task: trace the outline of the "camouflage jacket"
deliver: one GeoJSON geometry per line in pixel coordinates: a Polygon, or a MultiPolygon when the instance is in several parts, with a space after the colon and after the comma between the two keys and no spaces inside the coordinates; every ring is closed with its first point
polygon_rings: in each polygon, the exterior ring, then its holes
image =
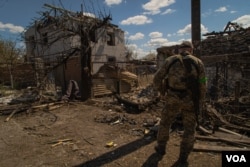
{"type": "Polygon", "coordinates": [[[186,54],[180,54],[171,56],[167,58],[162,66],[158,70],[155,74],[153,81],[154,88],[159,91],[163,91],[161,90],[162,88],[165,90],[164,80],[167,80],[168,87],[174,89],[179,90],[183,90],[188,89],[186,84],[185,82],[185,78],[190,74],[196,77],[199,83],[200,99],[200,100],[204,100],[206,92],[206,79],[204,65],[201,60],[187,52],[184,53],[186,54]],[[192,62],[190,66],[190,70],[188,74],[187,72],[183,62],[186,60],[191,60],[188,62],[192,62]]]}

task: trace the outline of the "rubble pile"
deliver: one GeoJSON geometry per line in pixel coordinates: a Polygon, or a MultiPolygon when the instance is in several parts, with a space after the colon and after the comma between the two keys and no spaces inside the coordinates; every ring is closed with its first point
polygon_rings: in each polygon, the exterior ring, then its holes
{"type": "Polygon", "coordinates": [[[231,23],[229,22],[227,27],[226,28],[229,26],[236,26],[234,31],[226,31],[226,29],[222,32],[214,32],[205,34],[204,36],[207,36],[207,39],[203,40],[201,43],[201,54],[204,56],[218,55],[239,53],[248,52],[249,52],[250,48],[249,49],[250,41],[250,27],[245,29],[241,27],[237,26],[237,24],[235,23],[231,23]]]}
{"type": "MultiPolygon", "coordinates": [[[[201,113],[196,137],[197,142],[193,150],[200,151],[213,151],[217,152],[229,149],[236,150],[249,150],[250,148],[249,136],[250,132],[249,111],[249,96],[245,94],[244,98],[238,98],[241,100],[235,100],[235,98],[221,98],[216,101],[207,101],[201,113]],[[209,142],[213,142],[217,147],[210,147],[209,142]],[[232,139],[229,142],[228,138],[232,139]]],[[[154,92],[152,85],[149,85],[144,88],[136,88],[130,92],[125,94],[113,94],[113,95],[90,99],[90,100],[83,103],[87,105],[97,106],[103,108],[107,112],[95,116],[94,121],[98,123],[106,123],[112,126],[125,126],[125,131],[132,135],[135,135],[149,137],[156,137],[158,127],[160,120],[160,112],[164,106],[164,101],[157,97],[154,92]],[[144,112],[143,117],[135,117],[143,112],[144,112]]],[[[0,115],[7,116],[5,121],[9,121],[14,115],[23,112],[30,113],[28,112],[50,111],[58,108],[70,103],[77,103],[77,101],[61,101],[56,98],[45,98],[45,93],[41,95],[34,89],[25,90],[24,92],[7,104],[0,104],[0,115]]],[[[183,132],[181,117],[178,116],[173,124],[171,128],[171,133],[176,132],[181,136],[183,132]]]]}
{"type": "Polygon", "coordinates": [[[136,123],[137,122],[133,119],[128,117],[128,115],[124,114],[119,114],[119,115],[115,113],[114,113],[107,115],[108,114],[103,114],[96,116],[95,116],[94,120],[99,123],[107,123],[111,125],[120,124],[128,123],[132,125],[135,125],[136,123]]]}
{"type": "Polygon", "coordinates": [[[238,102],[231,98],[221,98],[213,104],[207,104],[205,111],[203,114],[203,118],[208,124],[209,122],[208,127],[204,121],[204,124],[207,129],[213,130],[211,131],[217,130],[220,128],[227,128],[235,132],[240,134],[249,136],[250,134],[250,130],[249,109],[250,103],[246,103],[242,104],[241,102],[238,102]]]}
{"type": "Polygon", "coordinates": [[[60,99],[56,93],[55,92],[43,91],[40,90],[35,87],[27,87],[29,88],[20,91],[13,94],[4,96],[4,95],[0,97],[0,115],[8,116],[5,120],[5,121],[9,121],[14,115],[23,112],[27,112],[25,113],[40,111],[48,111],[56,109],[60,107],[64,104],[64,102],[59,100],[60,99]]]}
{"type": "Polygon", "coordinates": [[[147,110],[151,108],[156,105],[160,105],[157,103],[161,103],[160,101],[160,97],[157,96],[154,91],[152,85],[148,85],[147,87],[143,88],[137,88],[129,93],[120,95],[116,94],[114,95],[118,102],[119,103],[124,106],[127,110],[139,112],[147,110]]]}

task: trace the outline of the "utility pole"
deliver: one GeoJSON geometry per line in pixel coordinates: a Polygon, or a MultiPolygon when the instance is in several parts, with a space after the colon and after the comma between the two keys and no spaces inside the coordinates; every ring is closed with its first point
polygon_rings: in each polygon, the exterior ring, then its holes
{"type": "Polygon", "coordinates": [[[191,0],[191,25],[192,29],[191,33],[192,35],[192,42],[194,46],[194,55],[200,58],[200,49],[201,35],[201,31],[200,24],[201,26],[200,7],[200,0],[191,0]]]}
{"type": "Polygon", "coordinates": [[[91,81],[92,83],[90,71],[91,51],[89,42],[90,40],[88,35],[89,35],[88,30],[87,33],[84,29],[84,26],[82,22],[80,23],[80,27],[81,45],[81,52],[80,50],[81,58],[81,86],[80,90],[81,94],[81,100],[84,101],[90,98],[91,96],[91,81]]]}

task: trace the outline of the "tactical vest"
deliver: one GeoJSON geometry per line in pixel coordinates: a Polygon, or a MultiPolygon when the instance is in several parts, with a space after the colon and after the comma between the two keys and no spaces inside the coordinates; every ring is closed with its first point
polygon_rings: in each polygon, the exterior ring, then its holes
{"type": "Polygon", "coordinates": [[[185,90],[190,89],[190,87],[195,80],[198,81],[199,71],[198,65],[197,64],[190,56],[190,55],[183,53],[185,54],[179,55],[177,55],[175,60],[170,64],[167,70],[167,77],[166,75],[167,81],[167,89],[178,90],[185,90]]]}

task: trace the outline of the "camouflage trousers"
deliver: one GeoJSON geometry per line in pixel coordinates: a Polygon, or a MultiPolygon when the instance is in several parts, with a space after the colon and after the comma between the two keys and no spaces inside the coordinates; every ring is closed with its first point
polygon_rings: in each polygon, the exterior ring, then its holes
{"type": "Polygon", "coordinates": [[[161,120],[157,136],[157,142],[159,146],[165,147],[169,138],[169,132],[171,125],[175,119],[178,114],[181,114],[182,118],[182,122],[184,127],[184,132],[180,148],[180,159],[182,159],[187,160],[188,156],[190,153],[192,151],[195,139],[194,135],[195,135],[196,122],[196,118],[195,114],[194,107],[191,96],[187,94],[185,97],[179,97],[177,93],[169,91],[165,98],[166,102],[164,109],[162,111],[161,116],[161,120]]]}

